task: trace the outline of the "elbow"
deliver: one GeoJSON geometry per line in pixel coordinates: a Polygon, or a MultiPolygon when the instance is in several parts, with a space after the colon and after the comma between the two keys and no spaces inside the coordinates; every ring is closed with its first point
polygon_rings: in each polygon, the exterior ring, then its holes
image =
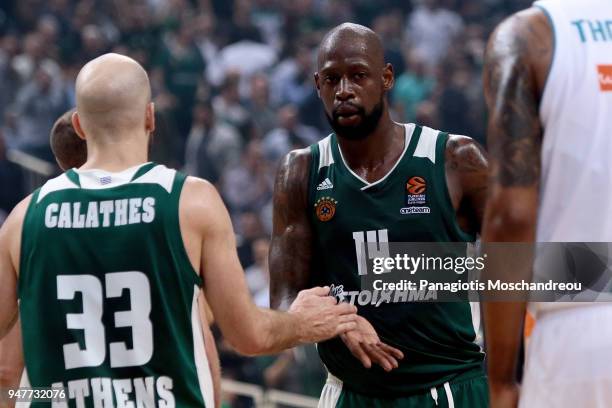
{"type": "Polygon", "coordinates": [[[238,332],[230,338],[227,338],[229,344],[237,353],[245,356],[252,357],[268,353],[267,341],[268,335],[268,331],[263,328],[259,327],[261,322],[254,321],[249,324],[250,327],[243,331],[238,336],[238,332]]]}
{"type": "Polygon", "coordinates": [[[482,236],[484,241],[489,242],[530,242],[535,240],[535,236],[537,215],[537,204],[530,205],[526,203],[506,201],[502,203],[490,202],[487,206],[484,219],[482,236]]]}

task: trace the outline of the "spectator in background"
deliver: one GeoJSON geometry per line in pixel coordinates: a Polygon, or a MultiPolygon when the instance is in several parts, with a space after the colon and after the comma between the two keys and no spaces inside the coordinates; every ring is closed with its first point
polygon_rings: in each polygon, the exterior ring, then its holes
{"type": "Polygon", "coordinates": [[[251,112],[252,118],[253,132],[257,139],[261,139],[269,132],[276,127],[277,122],[276,113],[272,108],[270,104],[269,91],[269,84],[267,76],[261,72],[251,77],[250,86],[251,84],[249,102],[247,109],[251,112]]]}
{"type": "Polygon", "coordinates": [[[242,105],[239,91],[240,75],[239,71],[230,71],[226,76],[220,90],[220,94],[213,98],[212,104],[216,117],[220,120],[233,126],[239,130],[245,144],[251,135],[250,131],[251,117],[249,111],[242,105]]]}
{"type": "Polygon", "coordinates": [[[160,53],[154,65],[161,71],[161,75],[165,89],[173,98],[174,104],[172,108],[177,130],[182,138],[186,137],[191,126],[192,112],[198,89],[202,84],[204,77],[205,64],[199,49],[195,43],[193,36],[193,24],[191,19],[184,19],[180,25],[172,32],[167,35],[161,48],[160,53]]]}
{"type": "Polygon", "coordinates": [[[59,75],[60,70],[58,64],[45,56],[44,44],[41,36],[36,32],[32,32],[24,38],[23,52],[13,58],[13,68],[18,75],[20,85],[24,85],[32,79],[38,67],[44,62],[48,70],[53,71],[50,75],[54,76],[59,75]]]}
{"type": "Polygon", "coordinates": [[[242,149],[242,140],[236,128],[229,124],[217,120],[214,110],[209,102],[197,102],[193,109],[193,123],[187,139],[185,154],[185,171],[189,174],[206,179],[212,183],[217,184],[225,170],[234,166],[239,162],[242,149]]]}
{"type": "Polygon", "coordinates": [[[290,151],[297,148],[302,148],[317,142],[321,137],[320,132],[315,128],[301,124],[298,118],[298,113],[296,107],[292,105],[285,105],[278,110],[278,127],[269,132],[263,139],[263,149],[265,158],[270,162],[275,164],[290,151]]]}
{"type": "Polygon", "coordinates": [[[463,27],[463,22],[461,16],[454,11],[444,8],[440,4],[441,0],[421,0],[419,5],[410,15],[408,19],[405,35],[405,40],[412,45],[419,54],[423,56],[425,62],[430,70],[436,69],[435,68],[444,56],[454,38],[459,34],[463,27]]]}
{"type": "Polygon", "coordinates": [[[221,191],[227,205],[231,211],[237,213],[249,211],[255,211],[268,202],[272,194],[274,177],[262,155],[260,142],[254,140],[249,143],[246,148],[238,165],[228,167],[223,177],[222,182],[221,191]]]}
{"type": "Polygon", "coordinates": [[[19,42],[17,36],[13,34],[9,34],[0,39],[0,125],[4,125],[5,112],[7,112],[7,109],[13,101],[17,92],[19,83],[19,75],[12,62],[18,53],[19,47],[19,42]]]}
{"type": "Polygon", "coordinates": [[[24,198],[25,194],[22,185],[22,176],[21,169],[15,164],[7,160],[6,153],[6,146],[4,142],[4,138],[2,132],[0,132],[0,186],[3,186],[0,189],[0,225],[1,225],[5,215],[9,213],[18,202],[24,198]]]}
{"type": "Polygon", "coordinates": [[[269,308],[269,285],[270,281],[268,265],[269,239],[267,238],[257,238],[252,245],[252,251],[254,259],[254,263],[247,267],[245,271],[246,282],[250,292],[256,305],[259,307],[269,308]]]}
{"type": "Polygon", "coordinates": [[[261,221],[256,212],[243,212],[235,217],[235,221],[237,234],[236,238],[237,246],[237,251],[239,259],[242,265],[251,265],[255,262],[253,250],[253,244],[255,240],[266,235],[263,229],[261,221]]]}
{"type": "Polygon", "coordinates": [[[53,158],[48,142],[49,132],[56,118],[68,108],[64,91],[61,86],[62,82],[58,76],[61,72],[56,70],[54,66],[43,62],[36,70],[34,80],[24,85],[20,90],[17,96],[13,111],[17,119],[17,137],[16,144],[17,148],[45,160],[53,162],[53,158]]]}
{"type": "Polygon", "coordinates": [[[404,122],[415,122],[418,107],[421,103],[429,98],[433,91],[435,86],[435,81],[433,77],[428,75],[425,63],[417,52],[411,52],[407,57],[407,70],[396,79],[392,94],[392,100],[394,109],[398,116],[397,120],[404,122]]]}

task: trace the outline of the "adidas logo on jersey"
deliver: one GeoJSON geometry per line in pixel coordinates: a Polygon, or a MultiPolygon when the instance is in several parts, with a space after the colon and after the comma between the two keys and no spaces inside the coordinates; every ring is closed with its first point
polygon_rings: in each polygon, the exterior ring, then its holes
{"type": "Polygon", "coordinates": [[[333,183],[329,180],[331,179],[327,178],[317,186],[317,190],[321,190],[332,189],[333,187],[333,183]]]}

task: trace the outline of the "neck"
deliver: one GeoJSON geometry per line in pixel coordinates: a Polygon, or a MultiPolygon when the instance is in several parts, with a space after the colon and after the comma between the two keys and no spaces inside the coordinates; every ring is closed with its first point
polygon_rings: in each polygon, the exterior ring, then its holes
{"type": "Polygon", "coordinates": [[[391,120],[387,110],[385,110],[375,130],[363,139],[357,140],[349,139],[338,135],[337,139],[343,156],[347,163],[352,168],[367,168],[376,167],[389,159],[390,153],[397,152],[396,147],[398,143],[403,143],[404,132],[402,126],[396,123],[391,120]]]}
{"type": "Polygon", "coordinates": [[[116,172],[148,162],[148,145],[139,139],[133,137],[124,139],[118,138],[114,141],[108,142],[101,144],[88,140],[87,147],[88,153],[87,160],[84,165],[79,169],[100,169],[112,172],[116,172]]]}

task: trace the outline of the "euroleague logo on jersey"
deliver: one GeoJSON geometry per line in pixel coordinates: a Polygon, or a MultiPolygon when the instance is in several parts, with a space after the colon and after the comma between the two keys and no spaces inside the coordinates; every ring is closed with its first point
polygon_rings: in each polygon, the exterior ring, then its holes
{"type": "Polygon", "coordinates": [[[419,176],[415,176],[410,178],[406,184],[406,187],[409,194],[415,195],[419,195],[424,193],[426,189],[426,184],[425,180],[421,177],[419,176]]]}
{"type": "Polygon", "coordinates": [[[333,218],[336,212],[337,200],[330,197],[322,197],[316,201],[315,206],[314,204],[316,214],[318,219],[323,222],[327,222],[333,218]]]}
{"type": "Polygon", "coordinates": [[[426,195],[427,183],[424,177],[418,176],[414,176],[409,178],[406,184],[405,205],[408,207],[402,207],[399,212],[404,215],[409,214],[415,214],[430,213],[430,207],[424,206],[427,202],[427,197],[426,195]]]}

